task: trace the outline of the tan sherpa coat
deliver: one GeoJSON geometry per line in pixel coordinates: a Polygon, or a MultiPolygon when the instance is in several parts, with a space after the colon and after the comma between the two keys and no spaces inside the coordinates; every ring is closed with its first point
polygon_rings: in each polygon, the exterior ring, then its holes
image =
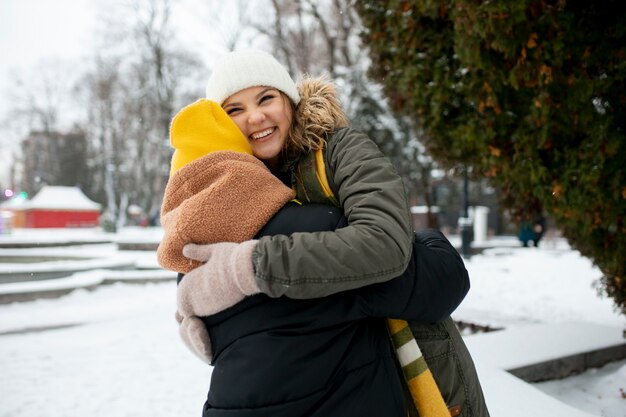
{"type": "Polygon", "coordinates": [[[160,265],[175,272],[187,273],[200,264],[183,256],[182,249],[188,243],[242,242],[253,238],[277,211],[294,197],[295,193],[272,174],[263,163],[251,155],[229,151],[221,151],[206,155],[188,164],[175,173],[168,181],[161,210],[161,221],[164,231],[164,236],[157,250],[157,258],[160,265]]]}

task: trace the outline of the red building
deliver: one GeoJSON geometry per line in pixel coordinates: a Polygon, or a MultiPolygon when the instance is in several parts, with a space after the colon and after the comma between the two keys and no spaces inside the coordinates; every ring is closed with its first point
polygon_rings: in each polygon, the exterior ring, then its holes
{"type": "Polygon", "coordinates": [[[95,227],[99,225],[99,220],[101,205],[87,198],[79,188],[62,186],[45,186],[31,199],[19,207],[22,217],[23,227],[32,228],[59,228],[82,227],[95,227]]]}

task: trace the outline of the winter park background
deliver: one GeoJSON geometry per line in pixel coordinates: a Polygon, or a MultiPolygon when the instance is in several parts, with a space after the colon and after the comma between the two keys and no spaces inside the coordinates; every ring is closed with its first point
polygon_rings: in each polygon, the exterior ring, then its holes
{"type": "MultiPolygon", "coordinates": [[[[19,0],[0,1],[0,105],[0,189],[27,190],[31,197],[46,184],[80,185],[85,192],[107,206],[118,232],[106,233],[101,229],[14,229],[0,234],[0,277],[23,276],[25,282],[0,282],[0,417],[72,417],[77,416],[154,417],[199,415],[209,386],[211,369],[188,352],[180,341],[173,315],[175,307],[175,275],[158,267],[154,250],[137,250],[144,244],[152,247],[162,237],[160,227],[132,227],[131,206],[153,219],[162,195],[163,178],[158,176],[168,164],[161,151],[172,112],[202,95],[203,86],[214,57],[228,49],[251,45],[265,48],[277,42],[274,6],[290,2],[198,0],[19,0]],[[34,281],[29,274],[55,274],[55,279],[34,281]],[[82,140],[86,147],[78,146],[71,140],[82,140]],[[155,68],[155,55],[164,59],[155,68]],[[49,146],[58,139],[62,147],[49,146]]],[[[473,287],[453,316],[456,321],[496,331],[464,335],[476,361],[493,417],[591,416],[626,417],[626,360],[614,361],[567,378],[527,385],[507,374],[494,372],[493,361],[504,357],[540,360],[571,355],[572,344],[593,350],[614,342],[623,344],[626,318],[615,311],[611,300],[599,295],[596,286],[600,271],[553,230],[537,248],[521,248],[510,227],[481,243],[480,253],[465,260],[473,287]],[[542,410],[538,413],[524,415],[524,403],[542,410]],[[488,335],[501,336],[497,343],[483,343],[488,335]],[[609,333],[611,343],[601,338],[609,333]]],[[[333,70],[349,113],[359,113],[359,102],[382,103],[380,89],[363,80],[367,69],[366,51],[357,43],[359,26],[352,24],[333,31],[345,46],[333,70]]],[[[407,147],[387,150],[412,157],[421,164],[411,175],[425,174],[442,187],[438,204],[456,214],[461,206],[457,180],[436,168],[419,143],[410,140],[407,147]]],[[[355,124],[391,126],[389,134],[399,139],[400,124],[384,106],[372,110],[380,117],[372,122],[372,114],[355,124]]],[[[482,202],[495,200],[494,190],[482,183],[471,183],[472,197],[482,202]]],[[[323,9],[330,4],[349,4],[340,0],[303,3],[322,5],[319,17],[332,26],[340,13],[323,9]]],[[[458,230],[447,228],[450,240],[459,248],[458,230]]],[[[324,60],[311,59],[311,73],[317,73],[324,60]]],[[[310,31],[317,42],[323,42],[319,32],[310,31]]],[[[298,22],[310,25],[311,15],[298,22]]],[[[301,47],[307,57],[312,48],[301,47]]]]}
{"type": "MultiPolygon", "coordinates": [[[[209,385],[211,369],[188,352],[179,339],[173,315],[175,307],[175,282],[172,274],[158,270],[154,251],[118,250],[118,244],[159,241],[160,228],[126,228],[114,236],[97,230],[16,230],[13,235],[0,237],[0,242],[38,242],[43,245],[54,242],[108,240],[112,242],[63,247],[17,249],[21,256],[65,256],[84,257],[99,269],[74,274],[71,278],[0,286],[0,294],[80,287],[63,297],[0,305],[0,417],[67,416],[198,416],[209,385]],[[136,270],[111,270],[101,261],[134,263],[136,270]],[[114,283],[99,285],[104,280],[114,283]]],[[[614,312],[611,301],[598,297],[593,285],[599,274],[589,261],[573,250],[560,238],[547,239],[537,248],[521,248],[513,236],[489,240],[489,248],[465,261],[473,284],[469,294],[453,316],[455,320],[499,328],[512,329],[539,324],[590,324],[612,327],[620,334],[626,323],[623,317],[614,312]]],[[[625,417],[626,361],[622,360],[558,381],[543,382],[532,386],[565,403],[594,416],[625,417]]],[[[486,393],[493,417],[515,415],[510,413],[495,414],[503,397],[524,394],[499,392],[505,388],[491,387],[486,393]]],[[[513,340],[520,352],[541,341],[513,340]]],[[[0,271],[27,269],[27,264],[4,264],[0,271]]],[[[490,377],[477,359],[477,367],[486,386],[490,377]]],[[[69,261],[59,261],[54,265],[59,269],[77,267],[69,261]]],[[[558,353],[564,347],[556,343],[540,348],[558,353]]],[[[0,256],[10,256],[16,249],[1,249],[0,256]]],[[[450,236],[453,243],[458,243],[458,237],[450,236]]],[[[476,336],[467,334],[468,343],[476,336]]]]}

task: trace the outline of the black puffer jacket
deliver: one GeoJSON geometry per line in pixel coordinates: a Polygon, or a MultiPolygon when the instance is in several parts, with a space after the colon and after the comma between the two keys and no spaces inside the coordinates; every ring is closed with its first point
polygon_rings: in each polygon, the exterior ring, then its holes
{"type": "MultiPolygon", "coordinates": [[[[210,333],[214,355],[214,367],[209,394],[204,409],[204,416],[273,417],[316,416],[325,417],[374,416],[405,417],[407,413],[399,377],[394,364],[394,353],[388,340],[385,318],[391,317],[432,322],[446,317],[457,307],[469,288],[469,280],[462,262],[451,245],[438,231],[424,231],[415,235],[413,255],[406,272],[401,276],[390,281],[317,299],[297,300],[284,297],[274,298],[261,294],[246,299],[232,308],[203,319],[210,333]],[[442,256],[450,256],[451,262],[431,261],[442,256]],[[445,264],[446,271],[436,270],[445,264]],[[438,279],[445,276],[457,279],[438,279]]],[[[315,204],[300,206],[288,203],[267,225],[258,236],[332,230],[346,224],[339,209],[315,204]]]]}

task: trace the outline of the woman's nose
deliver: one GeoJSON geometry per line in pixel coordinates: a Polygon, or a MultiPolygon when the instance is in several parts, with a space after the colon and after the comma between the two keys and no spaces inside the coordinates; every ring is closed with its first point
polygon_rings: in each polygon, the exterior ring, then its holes
{"type": "Polygon", "coordinates": [[[265,120],[265,116],[263,112],[259,110],[254,110],[250,112],[248,120],[250,124],[257,124],[262,122],[265,120]]]}

